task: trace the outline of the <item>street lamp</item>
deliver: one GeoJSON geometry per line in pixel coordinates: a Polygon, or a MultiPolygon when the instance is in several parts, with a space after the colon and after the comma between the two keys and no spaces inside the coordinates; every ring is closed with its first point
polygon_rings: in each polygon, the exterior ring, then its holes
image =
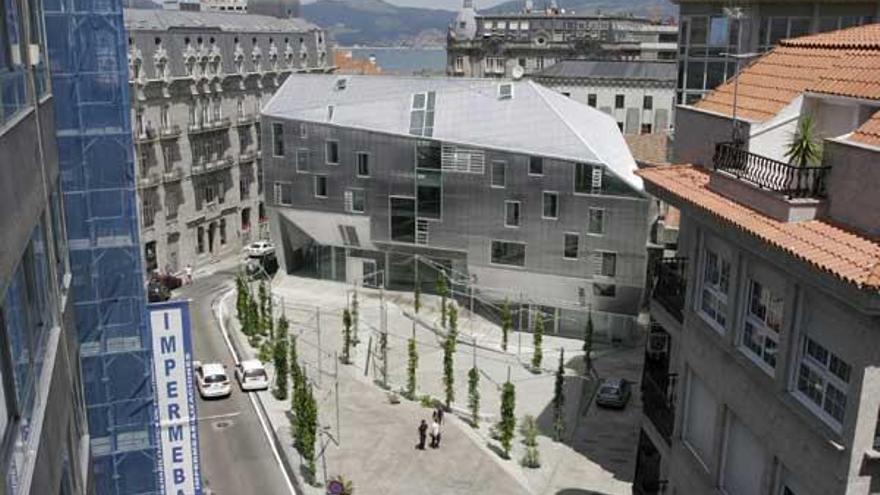
{"type": "Polygon", "coordinates": [[[726,18],[736,20],[737,26],[737,42],[736,53],[724,52],[719,55],[736,60],[736,70],[734,76],[734,90],[732,114],[732,118],[733,122],[731,140],[735,146],[739,146],[743,141],[737,116],[738,92],[740,69],[740,60],[746,59],[747,60],[756,57],[761,54],[753,52],[747,53],[742,53],[742,41],[743,31],[742,20],[747,17],[741,7],[725,7],[723,11],[726,18]]]}

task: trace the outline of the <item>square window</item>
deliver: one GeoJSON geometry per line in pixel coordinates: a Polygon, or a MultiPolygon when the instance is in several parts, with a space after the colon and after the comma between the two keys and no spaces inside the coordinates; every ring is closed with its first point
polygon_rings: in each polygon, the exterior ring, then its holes
{"type": "Polygon", "coordinates": [[[579,243],[579,234],[575,233],[564,233],[564,246],[563,257],[566,259],[578,259],[579,243]]]}
{"type": "Polygon", "coordinates": [[[326,164],[339,165],[339,145],[338,141],[326,141],[325,149],[326,164]]]}
{"type": "Polygon", "coordinates": [[[539,175],[537,176],[543,175],[543,169],[544,161],[542,157],[531,156],[529,160],[529,174],[532,175],[539,175]]]}
{"type": "Polygon", "coordinates": [[[491,166],[491,186],[494,187],[502,188],[506,186],[506,162],[502,161],[492,161],[491,166]]]}
{"type": "Polygon", "coordinates": [[[651,123],[642,123],[640,127],[640,133],[643,134],[651,134],[653,129],[651,123]]]}
{"type": "Polygon", "coordinates": [[[368,177],[370,174],[370,169],[369,164],[370,154],[363,152],[358,152],[357,155],[357,176],[362,177],[368,177]]]}
{"type": "Polygon", "coordinates": [[[327,191],[327,176],[315,176],[314,181],[314,191],[315,197],[322,198],[326,198],[328,194],[327,191]]]}
{"type": "Polygon", "coordinates": [[[510,227],[519,227],[521,224],[521,203],[518,201],[505,201],[505,226],[510,227]]]}
{"type": "Polygon", "coordinates": [[[587,233],[593,235],[604,235],[605,211],[603,208],[589,208],[588,213],[588,224],[587,233]]]}
{"type": "Polygon", "coordinates": [[[554,192],[543,192],[543,201],[542,218],[547,219],[558,219],[558,210],[559,206],[558,201],[558,193],[554,192]]]}

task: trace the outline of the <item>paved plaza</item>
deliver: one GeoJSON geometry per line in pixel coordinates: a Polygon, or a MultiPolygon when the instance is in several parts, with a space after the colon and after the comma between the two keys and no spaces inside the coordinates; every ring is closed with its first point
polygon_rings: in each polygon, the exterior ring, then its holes
{"type": "MultiPolygon", "coordinates": [[[[382,319],[380,300],[385,302],[388,334],[388,387],[400,391],[406,383],[407,339],[415,335],[419,357],[417,378],[419,395],[443,398],[441,332],[439,328],[439,298],[423,294],[423,308],[413,321],[412,294],[359,289],[360,325],[352,365],[336,364],[342,341],[341,313],[351,293],[348,284],[278,275],[273,284],[277,312],[283,312],[291,322],[291,333],[297,335],[300,362],[315,385],[323,432],[318,450],[325,444],[326,476],[342,475],[353,480],[358,494],[436,493],[445,494],[499,493],[512,494],[630,494],[641,405],[636,385],[630,405],[624,411],[610,411],[588,406],[595,386],[569,370],[565,379],[567,436],[564,443],[552,442],[552,396],[559,349],[564,349],[567,364],[582,358],[581,341],[548,336],[544,337],[544,373],[534,374],[524,366],[532,357],[532,334],[511,332],[508,352],[501,352],[499,327],[460,308],[460,337],[455,357],[455,392],[454,411],[464,413],[467,403],[467,372],[475,361],[481,373],[480,386],[482,423],[478,429],[452,414],[446,416],[440,450],[416,450],[418,420],[431,418],[432,411],[402,397],[399,404],[392,404],[386,391],[377,384],[383,368],[376,356],[382,319]],[[508,377],[516,387],[516,420],[530,413],[537,418],[540,430],[539,447],[542,465],[539,469],[524,469],[519,462],[525,449],[517,432],[510,461],[499,457],[497,443],[489,438],[489,426],[499,420],[500,386],[508,377]],[[367,364],[368,347],[374,352],[367,364]]],[[[597,344],[595,367],[599,377],[616,376],[638,381],[642,348],[616,348],[597,344]]],[[[294,466],[299,466],[299,457],[291,446],[287,402],[279,402],[268,392],[260,394],[274,428],[294,466]]],[[[236,330],[233,294],[223,300],[227,325],[238,345],[247,354],[255,353],[236,330]]],[[[323,479],[324,462],[318,461],[318,478],[323,479]]],[[[323,493],[317,488],[306,487],[308,493],[323,493]]]]}

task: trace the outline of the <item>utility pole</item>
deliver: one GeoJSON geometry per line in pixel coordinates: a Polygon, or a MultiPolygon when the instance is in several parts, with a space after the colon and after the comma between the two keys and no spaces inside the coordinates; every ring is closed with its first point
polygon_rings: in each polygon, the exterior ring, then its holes
{"type": "Polygon", "coordinates": [[[477,344],[476,345],[477,340],[476,337],[472,337],[473,360],[473,368],[476,368],[477,356],[476,352],[477,344]]]}
{"type": "Polygon", "coordinates": [[[470,301],[470,315],[469,320],[470,332],[473,337],[473,331],[474,308],[474,292],[473,281],[472,279],[469,285],[470,301]]]}
{"type": "Polygon", "coordinates": [[[336,435],[337,443],[341,445],[340,413],[339,396],[339,369],[338,365],[339,361],[338,356],[338,352],[334,350],[335,376],[335,392],[336,414],[336,435]]]}
{"type": "Polygon", "coordinates": [[[519,316],[519,326],[517,334],[518,338],[517,347],[517,356],[519,359],[521,352],[521,345],[523,326],[523,300],[522,293],[520,293],[519,316]]]}
{"type": "Polygon", "coordinates": [[[318,354],[317,358],[318,370],[318,387],[321,388],[322,378],[322,359],[321,340],[320,309],[319,307],[316,307],[316,318],[317,340],[318,354]]]}

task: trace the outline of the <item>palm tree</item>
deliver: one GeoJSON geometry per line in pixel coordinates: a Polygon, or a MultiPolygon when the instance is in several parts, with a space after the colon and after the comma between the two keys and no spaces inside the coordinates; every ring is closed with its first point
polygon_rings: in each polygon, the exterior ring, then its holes
{"type": "Polygon", "coordinates": [[[790,163],[799,167],[815,166],[821,163],[822,155],[822,140],[816,136],[816,124],[811,114],[806,114],[800,121],[796,131],[792,136],[788,144],[788,148],[785,154],[790,163]]]}

